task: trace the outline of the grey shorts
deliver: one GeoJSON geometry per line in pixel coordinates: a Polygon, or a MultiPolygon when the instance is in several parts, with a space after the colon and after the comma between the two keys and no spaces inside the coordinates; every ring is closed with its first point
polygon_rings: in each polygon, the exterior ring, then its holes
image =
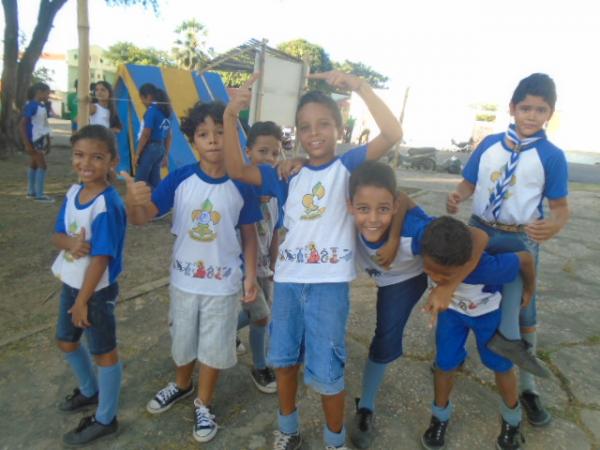
{"type": "Polygon", "coordinates": [[[237,362],[235,347],[237,324],[240,307],[240,293],[223,296],[211,296],[188,293],[170,285],[170,292],[171,301],[169,313],[169,327],[172,340],[172,356],[176,366],[183,366],[195,360],[215,369],[226,369],[234,366],[237,362]]]}
{"type": "Polygon", "coordinates": [[[272,303],[273,281],[266,277],[259,277],[257,280],[259,287],[255,302],[247,303],[242,302],[242,308],[249,316],[251,322],[256,322],[265,318],[269,317],[272,303]]]}

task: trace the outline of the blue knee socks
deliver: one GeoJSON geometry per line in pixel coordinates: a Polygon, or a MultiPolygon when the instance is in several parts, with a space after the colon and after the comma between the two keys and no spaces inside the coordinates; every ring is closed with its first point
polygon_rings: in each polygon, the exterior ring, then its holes
{"type": "Polygon", "coordinates": [[[109,425],[116,416],[118,408],[120,390],[121,386],[122,372],[122,364],[120,361],[112,366],[106,367],[98,366],[99,395],[99,404],[95,416],[97,421],[104,425],[109,425]]]}
{"type": "Polygon", "coordinates": [[[78,381],[80,390],[83,395],[87,397],[93,397],[98,391],[98,385],[92,363],[91,357],[88,351],[84,346],[80,346],[77,350],[70,352],[64,354],[66,359],[74,373],[78,381]]]}
{"type": "Polygon", "coordinates": [[[263,369],[266,367],[265,352],[265,336],[266,326],[261,326],[254,323],[250,323],[249,341],[253,360],[253,364],[256,369],[263,369]]]}
{"type": "Polygon", "coordinates": [[[501,304],[501,322],[499,328],[500,333],[506,338],[510,340],[519,340],[521,337],[519,325],[519,315],[521,308],[521,303],[523,287],[523,283],[520,275],[512,282],[504,285],[501,304]]]}
{"type": "Polygon", "coordinates": [[[454,409],[454,405],[449,401],[447,407],[440,407],[435,404],[435,402],[432,402],[432,415],[442,422],[448,421],[450,418],[454,409]]]}
{"type": "Polygon", "coordinates": [[[35,193],[36,197],[42,197],[44,194],[45,190],[45,186],[46,170],[44,169],[39,168],[36,170],[35,187],[35,193]]]}
{"type": "Polygon", "coordinates": [[[35,185],[36,177],[36,172],[37,170],[30,167],[27,171],[28,181],[28,188],[27,195],[35,197],[36,195],[36,189],[35,185]]]}
{"type": "Polygon", "coordinates": [[[501,415],[505,422],[512,426],[517,426],[521,423],[522,413],[521,406],[519,402],[517,404],[514,409],[509,408],[501,398],[500,403],[500,411],[501,415]]]}
{"type": "Polygon", "coordinates": [[[380,386],[384,377],[386,368],[388,364],[383,364],[374,362],[368,359],[365,365],[363,376],[362,388],[362,392],[358,407],[361,408],[366,408],[374,412],[374,402],[380,386]]]}
{"type": "Polygon", "coordinates": [[[278,425],[280,431],[286,434],[297,434],[299,430],[299,416],[297,408],[293,413],[285,416],[278,411],[278,425]]]}

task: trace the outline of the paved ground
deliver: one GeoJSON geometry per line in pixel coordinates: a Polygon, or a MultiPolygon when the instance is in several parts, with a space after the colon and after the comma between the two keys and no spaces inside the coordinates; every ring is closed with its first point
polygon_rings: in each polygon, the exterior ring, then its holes
{"type": "MultiPolygon", "coordinates": [[[[556,420],[547,428],[540,431],[525,425],[526,449],[600,449],[600,366],[598,357],[600,348],[600,311],[596,305],[600,288],[600,244],[596,233],[600,206],[600,188],[573,185],[570,199],[573,210],[573,220],[559,237],[543,246],[539,290],[541,327],[539,353],[552,370],[552,378],[540,383],[541,392],[556,420]]],[[[222,429],[213,442],[202,446],[192,439],[192,402],[186,401],[161,416],[152,416],[145,411],[145,403],[173,374],[166,320],[168,296],[164,281],[168,257],[165,253],[164,271],[155,272],[153,283],[137,283],[129,277],[118,312],[119,347],[125,365],[120,415],[121,431],[118,437],[92,447],[96,449],[270,449],[275,425],[276,397],[257,392],[249,377],[250,357],[244,355],[237,366],[224,372],[218,386],[215,408],[222,429]]],[[[81,415],[67,416],[57,414],[55,404],[74,387],[73,378],[54,346],[52,320],[34,328],[25,324],[19,339],[9,336],[0,340],[0,449],[61,449],[60,436],[75,425],[81,415]]],[[[433,352],[433,335],[426,325],[427,318],[416,309],[407,328],[405,356],[390,367],[377,403],[377,436],[373,449],[418,449],[420,436],[428,424],[432,394],[432,379],[429,368],[433,352]]],[[[492,374],[485,370],[473,351],[464,371],[458,377],[453,398],[457,408],[447,435],[449,449],[492,449],[499,429],[496,394],[492,374]]],[[[353,283],[351,315],[348,330],[349,358],[346,377],[349,393],[346,405],[349,421],[352,413],[352,398],[360,393],[361,372],[374,326],[375,288],[369,279],[362,277],[353,283]]],[[[413,188],[415,200],[433,214],[441,214],[446,192],[459,180],[453,176],[401,170],[399,177],[401,185],[413,188]]],[[[304,449],[322,449],[321,439],[322,417],[319,400],[315,393],[301,386],[299,396],[299,408],[306,441],[304,449]]],[[[139,249],[141,232],[133,229],[129,243],[139,249]]],[[[3,291],[1,295],[3,310],[15,293],[3,291]]],[[[167,239],[168,227],[166,223],[156,227],[167,239]]],[[[129,254],[127,264],[135,264],[135,256],[129,254]]],[[[45,265],[34,270],[48,271],[45,265]]],[[[247,345],[247,334],[241,336],[247,345]]]]}

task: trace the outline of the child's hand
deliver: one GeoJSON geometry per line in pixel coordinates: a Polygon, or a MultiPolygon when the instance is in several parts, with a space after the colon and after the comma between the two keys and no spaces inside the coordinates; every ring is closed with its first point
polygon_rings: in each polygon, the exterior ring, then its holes
{"type": "Polygon", "coordinates": [[[290,177],[299,172],[303,168],[307,161],[305,158],[292,158],[294,159],[284,160],[278,161],[275,166],[276,167],[279,179],[283,179],[288,181],[290,177]]]}
{"type": "Polygon", "coordinates": [[[136,181],[126,171],[121,171],[120,174],[125,180],[127,192],[126,193],[126,202],[129,207],[145,206],[151,203],[151,189],[144,181],[136,181]]]}
{"type": "Polygon", "coordinates": [[[448,194],[447,200],[446,209],[449,214],[454,214],[458,213],[459,209],[459,204],[461,203],[462,199],[461,195],[458,192],[454,191],[448,194]]]}
{"type": "Polygon", "coordinates": [[[70,244],[69,252],[74,259],[78,259],[85,256],[89,254],[91,248],[89,243],[85,241],[86,233],[85,228],[81,227],[79,234],[77,234],[70,238],[70,244]]]}
{"type": "Polygon", "coordinates": [[[375,257],[377,264],[389,271],[391,265],[395,259],[398,251],[399,243],[398,238],[394,237],[390,237],[386,243],[377,251],[375,257]]]}
{"type": "Polygon", "coordinates": [[[241,111],[248,108],[250,104],[251,100],[251,87],[254,83],[260,76],[260,73],[254,73],[235,93],[231,98],[225,109],[224,114],[232,115],[233,116],[238,117],[241,111]]]}
{"type": "Polygon", "coordinates": [[[354,75],[339,71],[332,71],[309,74],[306,78],[314,80],[323,80],[333,87],[342,90],[358,91],[365,81],[361,78],[354,75]]]}
{"type": "Polygon", "coordinates": [[[257,291],[257,284],[255,278],[250,278],[246,277],[244,280],[244,294],[242,298],[242,303],[250,303],[256,301],[257,291]]]}
{"type": "Polygon", "coordinates": [[[537,220],[525,226],[525,230],[529,237],[533,240],[539,243],[549,240],[551,238],[559,232],[561,228],[560,225],[551,219],[540,219],[542,220],[537,220]]]}
{"type": "Polygon", "coordinates": [[[432,315],[429,322],[429,328],[435,328],[437,321],[437,317],[439,313],[445,311],[449,307],[452,296],[453,293],[436,285],[430,292],[426,305],[424,306],[423,311],[432,315]]]}
{"type": "Polygon", "coordinates": [[[79,328],[86,328],[92,326],[88,319],[88,306],[87,302],[76,300],[74,305],[68,312],[72,317],[72,321],[73,325],[79,328]]]}

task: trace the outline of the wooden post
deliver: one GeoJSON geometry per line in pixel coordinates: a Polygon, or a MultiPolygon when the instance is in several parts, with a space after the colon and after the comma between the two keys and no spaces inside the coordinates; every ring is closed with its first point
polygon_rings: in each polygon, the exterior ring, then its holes
{"type": "Polygon", "coordinates": [[[90,78],[90,62],[89,39],[89,25],[88,0],[78,0],[77,6],[78,18],[78,87],[77,91],[78,103],[78,112],[77,123],[79,129],[89,123],[89,112],[90,98],[89,94],[90,78]]]}

